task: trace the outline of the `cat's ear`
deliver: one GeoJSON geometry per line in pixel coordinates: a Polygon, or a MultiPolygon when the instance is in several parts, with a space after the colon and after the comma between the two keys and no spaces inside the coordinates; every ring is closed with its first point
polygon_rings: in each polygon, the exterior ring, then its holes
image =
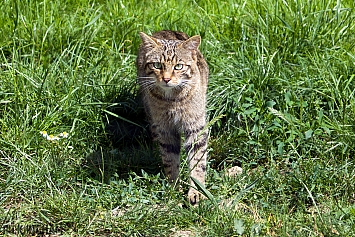
{"type": "Polygon", "coordinates": [[[154,38],[142,32],[139,33],[139,34],[144,45],[149,48],[153,48],[158,46],[159,44],[159,42],[154,38]]]}
{"type": "Polygon", "coordinates": [[[180,47],[185,48],[191,50],[197,50],[201,42],[201,37],[198,35],[194,35],[196,36],[193,36],[188,39],[179,45],[180,47]]]}

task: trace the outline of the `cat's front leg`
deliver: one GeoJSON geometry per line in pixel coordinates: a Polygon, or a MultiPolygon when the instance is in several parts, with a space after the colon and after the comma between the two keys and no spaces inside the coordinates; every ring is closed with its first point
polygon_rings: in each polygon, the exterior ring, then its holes
{"type": "MultiPolygon", "coordinates": [[[[203,186],[205,183],[206,168],[207,158],[207,151],[208,133],[207,129],[203,126],[195,130],[190,130],[185,132],[185,137],[186,141],[184,146],[186,150],[188,158],[190,175],[191,177],[197,179],[203,186]]],[[[191,204],[195,204],[199,202],[199,200],[202,196],[196,189],[193,181],[190,179],[191,186],[188,192],[188,198],[191,204]]]]}
{"type": "Polygon", "coordinates": [[[164,129],[160,127],[155,128],[156,135],[156,139],[155,139],[158,143],[164,169],[164,172],[170,183],[174,184],[177,180],[178,182],[180,164],[181,136],[177,131],[169,129],[164,129]]]}

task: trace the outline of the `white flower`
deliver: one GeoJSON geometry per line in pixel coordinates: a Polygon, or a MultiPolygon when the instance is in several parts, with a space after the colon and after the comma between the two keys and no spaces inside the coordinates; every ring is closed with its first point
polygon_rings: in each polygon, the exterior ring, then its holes
{"type": "Polygon", "coordinates": [[[69,134],[67,132],[63,132],[56,136],[52,134],[49,135],[47,132],[48,131],[40,131],[40,133],[46,140],[53,141],[57,141],[63,138],[68,138],[69,134]]]}
{"type": "Polygon", "coordinates": [[[66,138],[70,135],[66,132],[63,132],[58,135],[63,138],[66,138]]]}
{"type": "Polygon", "coordinates": [[[55,136],[52,134],[48,136],[47,135],[47,140],[54,141],[59,140],[61,139],[57,136],[55,136]]]}
{"type": "Polygon", "coordinates": [[[47,139],[48,137],[48,133],[45,131],[40,131],[40,133],[43,137],[47,139]]]}

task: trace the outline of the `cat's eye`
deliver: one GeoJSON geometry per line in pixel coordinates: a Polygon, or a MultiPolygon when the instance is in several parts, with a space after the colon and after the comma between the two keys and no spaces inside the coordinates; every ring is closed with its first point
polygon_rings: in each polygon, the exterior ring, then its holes
{"type": "Polygon", "coordinates": [[[174,67],[175,70],[179,70],[183,69],[183,66],[185,65],[181,64],[176,64],[174,67]]]}
{"type": "Polygon", "coordinates": [[[154,68],[157,69],[162,69],[162,64],[158,62],[154,62],[153,65],[154,68]]]}

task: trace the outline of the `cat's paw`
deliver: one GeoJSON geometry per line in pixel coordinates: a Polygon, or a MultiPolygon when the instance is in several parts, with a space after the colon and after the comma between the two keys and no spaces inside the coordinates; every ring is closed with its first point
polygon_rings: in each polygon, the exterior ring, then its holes
{"type": "Polygon", "coordinates": [[[195,189],[194,188],[190,188],[188,192],[188,199],[191,205],[195,205],[198,204],[199,201],[205,198],[202,194],[195,189]]]}

